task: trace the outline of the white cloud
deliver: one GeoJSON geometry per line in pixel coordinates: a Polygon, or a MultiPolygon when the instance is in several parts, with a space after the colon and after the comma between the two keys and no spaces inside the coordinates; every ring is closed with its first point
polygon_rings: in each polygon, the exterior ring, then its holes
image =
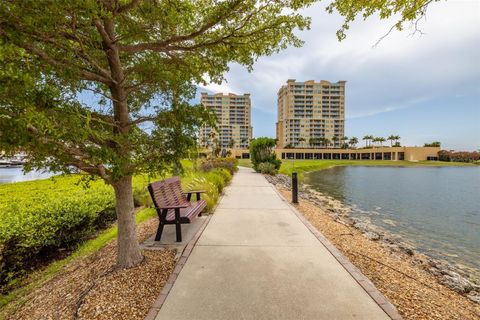
{"type": "Polygon", "coordinates": [[[248,92],[252,94],[253,107],[272,114],[276,113],[276,95],[279,88],[290,78],[301,80],[324,79],[332,81],[347,80],[347,117],[354,118],[415,106],[419,99],[447,94],[463,95],[474,90],[480,80],[480,67],[478,61],[480,50],[480,4],[476,1],[449,1],[431,3],[426,18],[419,24],[424,34],[411,36],[412,30],[394,31],[377,46],[372,47],[380,37],[388,31],[394,20],[384,21],[373,18],[366,21],[360,20],[352,25],[345,41],[338,43],[335,32],[342,23],[342,18],[336,15],[328,15],[324,10],[324,5],[318,4],[306,10],[304,14],[312,17],[312,30],[298,34],[306,42],[303,48],[290,48],[274,56],[261,58],[254,66],[254,72],[248,73],[242,66],[232,65],[230,72],[226,76],[227,81],[220,85],[212,84],[203,88],[215,92],[230,92],[241,93],[248,92]]]}

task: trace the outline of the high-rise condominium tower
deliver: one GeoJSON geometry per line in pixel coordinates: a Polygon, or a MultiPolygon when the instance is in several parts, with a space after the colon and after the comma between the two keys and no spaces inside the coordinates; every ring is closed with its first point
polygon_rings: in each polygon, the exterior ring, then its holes
{"type": "Polygon", "coordinates": [[[293,79],[289,79],[286,85],[282,86],[278,92],[278,120],[276,125],[277,145],[279,148],[292,147],[339,147],[344,136],[345,110],[345,81],[340,81],[333,83],[323,80],[316,82],[312,80],[301,82],[297,82],[293,79]]]}
{"type": "Polygon", "coordinates": [[[201,129],[199,135],[199,144],[203,147],[208,147],[214,145],[224,148],[245,149],[249,147],[250,140],[252,139],[251,114],[251,105],[250,94],[237,95],[230,93],[227,96],[222,93],[213,94],[201,93],[201,102],[205,107],[213,110],[217,117],[217,130],[206,126],[201,129]]]}

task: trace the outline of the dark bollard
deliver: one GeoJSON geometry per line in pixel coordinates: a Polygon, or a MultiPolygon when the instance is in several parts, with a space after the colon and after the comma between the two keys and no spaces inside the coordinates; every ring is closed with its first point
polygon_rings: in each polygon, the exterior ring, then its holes
{"type": "Polygon", "coordinates": [[[292,174],[292,203],[297,204],[298,202],[298,183],[297,174],[298,173],[294,172],[292,174]]]}

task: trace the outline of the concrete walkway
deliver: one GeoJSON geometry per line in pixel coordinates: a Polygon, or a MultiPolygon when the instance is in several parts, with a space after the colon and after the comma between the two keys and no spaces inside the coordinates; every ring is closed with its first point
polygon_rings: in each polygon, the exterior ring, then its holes
{"type": "Polygon", "coordinates": [[[390,319],[387,315],[370,296],[299,219],[293,210],[265,179],[262,175],[254,173],[251,169],[240,168],[229,187],[179,275],[157,316],[156,320],[186,320],[289,319],[390,319]]]}

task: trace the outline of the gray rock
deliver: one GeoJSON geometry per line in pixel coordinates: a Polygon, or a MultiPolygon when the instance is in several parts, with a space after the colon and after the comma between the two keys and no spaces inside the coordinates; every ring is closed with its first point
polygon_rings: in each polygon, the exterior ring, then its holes
{"type": "Polygon", "coordinates": [[[441,277],[440,282],[455,291],[462,294],[469,293],[473,288],[472,283],[458,274],[454,275],[456,276],[445,275],[441,277]]]}
{"type": "Polygon", "coordinates": [[[364,236],[371,240],[376,241],[380,239],[380,235],[378,233],[374,232],[366,232],[365,231],[364,236]]]}
{"type": "Polygon", "coordinates": [[[468,298],[473,301],[480,304],[480,293],[478,293],[474,295],[468,294],[467,297],[468,298]]]}

